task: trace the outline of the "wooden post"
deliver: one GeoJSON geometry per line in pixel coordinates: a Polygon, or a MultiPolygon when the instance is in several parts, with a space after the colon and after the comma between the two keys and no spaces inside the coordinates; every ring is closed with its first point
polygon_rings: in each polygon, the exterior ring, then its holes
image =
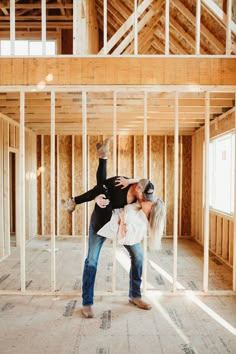
{"type": "Polygon", "coordinates": [[[178,227],[178,233],[180,237],[182,234],[182,196],[183,190],[182,192],[183,176],[183,140],[181,135],[180,137],[180,141],[179,146],[180,150],[179,157],[179,204],[178,227]]]}
{"type": "Polygon", "coordinates": [[[175,95],[175,119],[174,152],[174,217],[173,238],[173,252],[174,250],[173,259],[173,292],[176,292],[177,278],[177,262],[178,240],[178,178],[179,180],[178,173],[178,153],[179,149],[178,145],[179,123],[179,99],[178,92],[176,92],[175,95]]]}
{"type": "Polygon", "coordinates": [[[136,178],[137,176],[137,156],[136,158],[137,154],[136,150],[137,148],[137,136],[134,136],[133,139],[134,148],[133,151],[133,177],[136,178]]]}
{"type": "Polygon", "coordinates": [[[165,3],[165,55],[168,56],[169,54],[169,20],[170,4],[170,0],[166,0],[165,3]]]}
{"type": "Polygon", "coordinates": [[[46,56],[46,0],[41,0],[41,29],[42,51],[42,55],[46,56]]]}
{"type": "Polygon", "coordinates": [[[204,187],[204,202],[205,200],[204,207],[204,262],[203,285],[203,291],[208,291],[208,285],[209,263],[209,137],[210,131],[209,127],[210,99],[209,92],[206,92],[205,95],[205,164],[204,187]]]}
{"type": "MultiPolygon", "coordinates": [[[[144,156],[144,177],[147,178],[147,91],[144,91],[144,122],[143,129],[144,138],[143,142],[144,156]]],[[[143,246],[144,252],[143,271],[143,292],[145,293],[147,289],[147,234],[145,238],[144,236],[143,246]]]]}
{"type": "MultiPolygon", "coordinates": [[[[236,164],[236,140],[235,142],[235,151],[234,172],[234,226],[233,251],[233,291],[236,292],[236,186],[236,164]]],[[[234,112],[235,124],[235,135],[236,133],[236,108],[234,112]]],[[[235,101],[236,99],[236,93],[235,95],[235,101]]]]}
{"type": "Polygon", "coordinates": [[[137,0],[134,0],[134,55],[138,55],[138,19],[137,4],[137,0]]]}
{"type": "Polygon", "coordinates": [[[4,193],[3,174],[4,169],[3,168],[3,119],[0,119],[0,258],[2,258],[3,257],[5,252],[4,251],[4,206],[3,197],[4,193]]]}
{"type": "Polygon", "coordinates": [[[114,90],[113,95],[113,174],[116,175],[117,173],[117,94],[114,90]]]}
{"type": "Polygon", "coordinates": [[[25,229],[26,231],[25,222],[25,129],[24,125],[25,117],[25,95],[22,90],[20,93],[20,189],[19,187],[20,195],[20,251],[21,273],[21,292],[25,292],[25,281],[26,277],[25,260],[25,229]]]}
{"type": "Polygon", "coordinates": [[[227,19],[226,36],[226,55],[230,55],[231,53],[231,48],[232,44],[231,39],[231,27],[232,9],[232,0],[227,0],[227,19]]]}
{"type": "Polygon", "coordinates": [[[144,154],[144,169],[143,174],[144,172],[144,178],[147,178],[147,110],[148,112],[147,105],[147,91],[144,91],[144,128],[143,126],[144,132],[144,138],[143,142],[144,154]]]}
{"type": "MultiPolygon", "coordinates": [[[[114,177],[116,174],[116,160],[117,162],[116,155],[116,138],[117,130],[116,132],[117,126],[117,94],[114,90],[113,95],[113,173],[114,177]]],[[[116,290],[116,274],[117,270],[116,263],[116,257],[117,241],[115,237],[113,240],[113,258],[112,277],[112,292],[115,292],[116,290]]]]}
{"type": "Polygon", "coordinates": [[[44,196],[45,182],[44,178],[45,174],[44,169],[44,137],[45,136],[41,135],[41,227],[42,237],[45,233],[45,220],[44,216],[45,210],[45,201],[44,196]]]}
{"type": "Polygon", "coordinates": [[[81,15],[82,9],[82,5],[81,0],[73,0],[73,55],[77,55],[81,54],[80,51],[80,46],[79,41],[82,39],[80,35],[81,28],[80,23],[81,25],[81,19],[82,13],[81,15]]]}
{"type": "MultiPolygon", "coordinates": [[[[164,147],[164,200],[166,208],[166,216],[167,214],[167,196],[168,192],[167,173],[167,137],[165,134],[164,147]]],[[[167,221],[166,219],[165,226],[165,235],[167,235],[167,221]]]]}
{"type": "Polygon", "coordinates": [[[10,0],[10,49],[11,56],[14,56],[15,54],[15,0],[10,0]]]}
{"type": "Polygon", "coordinates": [[[107,0],[103,0],[103,51],[104,55],[107,55],[107,0]]]}
{"type": "MultiPolygon", "coordinates": [[[[83,175],[82,177],[83,189],[84,193],[87,189],[87,93],[86,91],[82,91],[82,146],[83,152],[82,161],[83,175]]],[[[87,232],[86,228],[87,220],[87,205],[85,202],[83,205],[83,219],[82,226],[83,246],[83,259],[87,258],[86,257],[87,250],[86,237],[87,232]]]]}
{"type": "Polygon", "coordinates": [[[38,204],[36,200],[36,196],[38,195],[37,186],[37,138],[35,133],[31,133],[32,149],[33,152],[32,157],[32,162],[31,169],[32,167],[31,177],[31,194],[32,192],[31,199],[32,216],[31,225],[31,237],[35,237],[37,234],[37,223],[38,225],[37,219],[38,211],[37,213],[38,208],[38,204]]]}
{"type": "Polygon", "coordinates": [[[196,0],[196,20],[195,37],[195,53],[196,55],[200,55],[200,43],[201,25],[201,0],[196,0]]]}
{"type": "Polygon", "coordinates": [[[60,234],[60,211],[61,207],[60,198],[60,136],[58,133],[57,138],[57,236],[61,235],[60,234]]]}
{"type": "MultiPolygon", "coordinates": [[[[71,170],[72,176],[72,196],[76,195],[75,194],[75,163],[74,151],[75,139],[74,135],[72,135],[72,172],[71,170]]],[[[76,235],[75,234],[75,212],[73,212],[72,215],[72,236],[76,235]]]]}
{"type": "Polygon", "coordinates": [[[55,245],[55,92],[51,90],[51,138],[50,142],[51,146],[50,165],[50,189],[51,221],[51,291],[55,291],[56,289],[56,268],[55,245]]]}
{"type": "Polygon", "coordinates": [[[3,168],[4,174],[3,180],[4,186],[4,238],[5,236],[4,243],[4,247],[5,249],[4,254],[6,255],[10,255],[10,194],[9,175],[10,171],[9,164],[9,123],[8,121],[4,121],[3,125],[3,129],[4,135],[3,134],[4,148],[3,162],[4,170],[3,168]]]}

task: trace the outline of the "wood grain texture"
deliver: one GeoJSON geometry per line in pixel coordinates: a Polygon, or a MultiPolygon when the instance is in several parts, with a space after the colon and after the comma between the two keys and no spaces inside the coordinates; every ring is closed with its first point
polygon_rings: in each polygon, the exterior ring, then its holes
{"type": "Polygon", "coordinates": [[[131,58],[58,58],[0,58],[0,85],[36,85],[47,77],[48,73],[52,74],[52,81],[46,83],[49,85],[93,85],[97,84],[104,85],[163,85],[186,85],[194,83],[196,85],[236,85],[236,63],[234,58],[228,59],[224,58],[131,58]]]}
{"type": "Polygon", "coordinates": [[[183,170],[182,173],[182,229],[182,234],[183,236],[187,236],[191,235],[191,182],[192,160],[192,139],[191,137],[183,136],[182,139],[183,146],[182,165],[183,170]]]}
{"type": "MultiPolygon", "coordinates": [[[[72,196],[72,153],[71,136],[60,136],[59,143],[59,153],[60,169],[59,174],[60,174],[59,178],[60,182],[60,198],[66,199],[72,196]]],[[[72,215],[68,213],[61,207],[60,214],[60,234],[65,235],[71,234],[72,230],[72,215]]]]}

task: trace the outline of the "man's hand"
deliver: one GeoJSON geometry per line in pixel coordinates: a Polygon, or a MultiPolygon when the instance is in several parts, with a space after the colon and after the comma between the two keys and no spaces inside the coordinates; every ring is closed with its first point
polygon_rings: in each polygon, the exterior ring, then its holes
{"type": "Polygon", "coordinates": [[[99,195],[94,199],[97,205],[101,208],[105,208],[110,202],[110,201],[108,198],[107,200],[105,194],[101,194],[99,195]]]}

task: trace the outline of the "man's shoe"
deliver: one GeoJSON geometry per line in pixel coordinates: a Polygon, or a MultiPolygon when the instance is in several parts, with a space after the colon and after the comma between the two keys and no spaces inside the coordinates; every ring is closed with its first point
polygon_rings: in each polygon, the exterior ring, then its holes
{"type": "Polygon", "coordinates": [[[131,298],[133,299],[129,299],[129,303],[130,303],[136,306],[141,309],[148,310],[149,310],[153,307],[151,305],[145,302],[140,298],[131,298]]]}
{"type": "Polygon", "coordinates": [[[89,305],[90,306],[83,306],[81,310],[82,314],[85,318],[93,318],[94,316],[92,309],[93,308],[89,305]]]}
{"type": "Polygon", "coordinates": [[[106,158],[110,155],[109,148],[110,141],[114,138],[112,137],[108,137],[110,138],[105,139],[103,143],[103,144],[98,143],[96,144],[97,154],[98,158],[106,158]]]}
{"type": "Polygon", "coordinates": [[[74,211],[76,206],[76,204],[73,198],[69,198],[66,202],[63,198],[61,201],[61,203],[63,207],[64,208],[66,209],[68,213],[70,213],[74,211]]]}

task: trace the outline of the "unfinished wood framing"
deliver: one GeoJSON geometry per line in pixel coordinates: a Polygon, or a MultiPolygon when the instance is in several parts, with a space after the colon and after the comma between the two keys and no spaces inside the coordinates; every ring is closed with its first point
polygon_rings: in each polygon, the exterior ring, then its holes
{"type": "Polygon", "coordinates": [[[4,202],[4,254],[6,255],[10,255],[10,195],[9,174],[9,149],[8,151],[9,143],[9,123],[8,121],[4,121],[3,128],[4,134],[3,138],[4,146],[4,166],[3,170],[4,174],[3,176],[4,190],[3,198],[4,202]]]}
{"type": "MultiPolygon", "coordinates": [[[[57,145],[56,143],[57,151],[57,157],[56,161],[57,171],[57,180],[56,178],[57,184],[56,183],[57,188],[57,235],[60,235],[60,208],[61,204],[60,199],[60,136],[57,135],[57,145]]],[[[73,158],[72,160],[72,165],[73,163],[73,158]]],[[[73,193],[72,195],[74,195],[73,193]]]]}
{"type": "MultiPolygon", "coordinates": [[[[0,174],[0,235],[2,235],[0,238],[0,257],[3,258],[5,253],[4,246],[4,238],[5,240],[4,233],[4,201],[3,197],[4,193],[4,187],[3,174],[0,174]]],[[[0,119],[0,170],[3,171],[4,167],[4,153],[3,134],[3,123],[4,123],[3,119],[0,119]]]]}
{"type": "Polygon", "coordinates": [[[179,182],[178,191],[179,196],[178,201],[178,211],[179,209],[178,216],[178,235],[181,236],[182,236],[182,199],[183,191],[182,193],[183,175],[183,138],[184,137],[180,136],[179,141],[179,182]]]}
{"type": "Polygon", "coordinates": [[[25,181],[25,127],[24,123],[25,117],[25,94],[21,90],[20,95],[20,179],[19,177],[20,187],[19,189],[20,193],[20,231],[20,251],[21,249],[20,255],[21,277],[21,292],[25,292],[26,288],[26,262],[25,255],[26,257],[25,246],[25,234],[26,230],[25,219],[25,181]]]}
{"type": "MultiPolygon", "coordinates": [[[[147,178],[147,116],[148,112],[147,101],[147,93],[148,92],[144,91],[144,109],[143,128],[143,157],[144,155],[143,168],[144,168],[143,173],[144,178],[147,178]]],[[[144,293],[146,292],[147,288],[147,237],[144,237],[143,244],[144,253],[143,270],[143,289],[144,293]]]]}
{"type": "Polygon", "coordinates": [[[46,0],[41,0],[41,16],[42,24],[41,28],[42,28],[41,34],[42,46],[42,55],[46,55],[46,23],[46,0]]]}
{"type": "Polygon", "coordinates": [[[209,111],[210,97],[209,92],[206,92],[205,97],[205,143],[204,141],[205,152],[204,159],[205,157],[204,170],[204,260],[203,283],[203,290],[206,291],[208,290],[209,265],[209,139],[210,135],[209,126],[209,111]]]}
{"type": "Polygon", "coordinates": [[[138,55],[138,19],[137,4],[137,0],[134,0],[134,22],[133,26],[134,40],[134,55],[138,55]]]}
{"type": "MultiPolygon", "coordinates": [[[[233,237],[231,237],[232,241],[231,242],[231,247],[229,247],[230,252],[234,253],[233,254],[233,291],[235,291],[236,293],[236,188],[234,188],[234,228],[233,237]],[[233,252],[231,251],[232,249],[233,247],[233,252]]],[[[234,171],[235,169],[234,178],[236,178],[236,142],[235,144],[235,152],[234,171]]],[[[236,133],[236,109],[235,109],[234,113],[234,117],[235,135],[236,133]]],[[[235,102],[235,108],[236,108],[236,100],[235,102]]],[[[235,101],[236,99],[236,93],[235,95],[235,101]]],[[[231,229],[232,231],[232,226],[231,229]]],[[[232,258],[231,259],[232,261],[232,258]]]]}
{"type": "Polygon", "coordinates": [[[45,217],[44,219],[45,211],[44,195],[45,187],[45,178],[44,180],[45,173],[44,156],[44,137],[42,134],[41,139],[41,225],[42,235],[46,234],[45,233],[45,217]]]}
{"type": "MultiPolygon", "coordinates": [[[[87,93],[86,91],[82,91],[82,144],[83,148],[82,165],[83,172],[82,177],[83,192],[87,191],[87,157],[86,159],[87,153],[87,93]]],[[[87,213],[86,206],[87,205],[83,204],[83,220],[82,227],[83,247],[83,259],[85,260],[87,252],[87,245],[86,238],[87,232],[86,228],[87,218],[87,213]]]]}
{"type": "Polygon", "coordinates": [[[226,54],[229,55],[231,54],[232,45],[231,38],[231,28],[232,10],[232,0],[227,0],[227,18],[226,35],[226,54]]]}
{"type": "Polygon", "coordinates": [[[50,143],[51,150],[50,159],[51,164],[50,173],[50,205],[51,223],[51,227],[50,231],[51,237],[51,291],[55,291],[56,289],[56,252],[55,243],[56,245],[55,236],[55,93],[53,90],[51,93],[51,125],[50,138],[51,136],[50,143]]]}
{"type": "Polygon", "coordinates": [[[10,0],[10,45],[11,51],[10,49],[11,56],[14,56],[15,54],[15,0],[10,0]]]}
{"type": "Polygon", "coordinates": [[[165,55],[168,56],[169,56],[169,25],[170,9],[170,0],[166,0],[168,1],[165,1],[165,55]]]}
{"type": "MultiPolygon", "coordinates": [[[[76,195],[75,192],[75,138],[73,134],[72,137],[72,162],[71,166],[72,182],[72,194],[70,195],[74,196],[76,195]]],[[[72,216],[72,234],[74,237],[75,233],[75,213],[73,213],[72,216]]]]}
{"type": "Polygon", "coordinates": [[[178,144],[179,136],[179,127],[178,129],[179,121],[179,99],[177,91],[175,94],[175,125],[174,132],[175,130],[174,141],[174,199],[173,232],[173,292],[176,292],[177,288],[177,268],[178,248],[178,188],[179,174],[178,170],[179,162],[179,142],[178,144]]]}
{"type": "Polygon", "coordinates": [[[103,54],[106,55],[107,53],[107,0],[104,0],[103,3],[103,54]]]}

